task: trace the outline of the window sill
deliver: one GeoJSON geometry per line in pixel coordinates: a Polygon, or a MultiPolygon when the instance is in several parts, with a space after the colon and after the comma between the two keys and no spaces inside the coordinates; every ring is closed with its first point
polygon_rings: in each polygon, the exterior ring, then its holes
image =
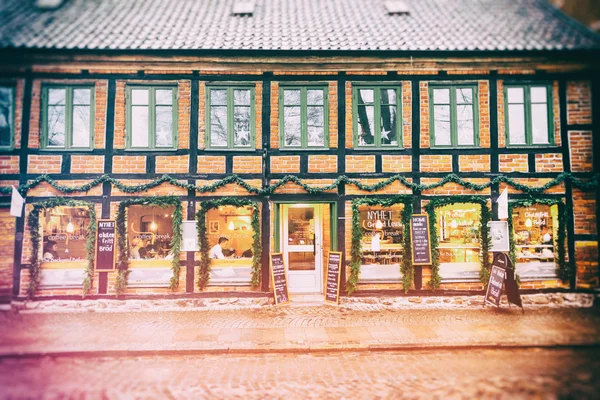
{"type": "Polygon", "coordinates": [[[327,151],[332,149],[333,148],[325,147],[310,147],[306,148],[294,147],[281,147],[277,150],[284,151],[299,151],[303,152],[310,151],[327,151]]]}
{"type": "Polygon", "coordinates": [[[201,151],[218,152],[222,151],[227,152],[254,152],[262,149],[253,148],[255,147],[241,148],[224,148],[226,147],[220,148],[213,148],[215,147],[209,148],[208,147],[203,149],[197,149],[201,151]]]}
{"type": "Polygon", "coordinates": [[[179,149],[177,148],[125,148],[124,151],[127,152],[175,152],[179,149]]]}
{"type": "Polygon", "coordinates": [[[91,148],[66,148],[68,149],[62,148],[40,148],[39,150],[43,152],[51,152],[66,153],[79,152],[83,153],[87,152],[91,152],[95,149],[91,148]]]}

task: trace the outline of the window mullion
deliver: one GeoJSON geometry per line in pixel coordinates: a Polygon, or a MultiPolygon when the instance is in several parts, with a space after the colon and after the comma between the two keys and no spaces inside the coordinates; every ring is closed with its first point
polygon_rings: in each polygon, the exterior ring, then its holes
{"type": "Polygon", "coordinates": [[[155,88],[149,88],[149,119],[150,117],[149,126],[149,148],[154,149],[156,144],[155,139],[156,109],[155,92],[155,88]]]}
{"type": "Polygon", "coordinates": [[[531,87],[529,85],[525,85],[523,90],[524,94],[524,101],[525,121],[525,125],[526,125],[525,129],[526,145],[533,145],[532,132],[532,106],[530,94],[531,87]]]}
{"type": "Polygon", "coordinates": [[[374,122],[373,126],[375,131],[373,133],[374,143],[374,147],[379,148],[381,147],[381,96],[379,87],[375,87],[373,92],[374,110],[374,122]]]}
{"type": "Polygon", "coordinates": [[[300,109],[301,113],[300,117],[301,127],[301,148],[308,148],[307,115],[307,92],[306,87],[302,87],[300,91],[300,109]]]}
{"type": "Polygon", "coordinates": [[[451,146],[455,147],[458,143],[458,135],[457,130],[458,132],[457,113],[457,104],[456,93],[459,88],[457,87],[449,87],[450,101],[450,119],[451,141],[451,146]]]}
{"type": "Polygon", "coordinates": [[[73,87],[66,87],[65,112],[65,144],[64,148],[67,149],[71,148],[73,140],[73,124],[72,120],[73,112],[73,87]]]}
{"type": "Polygon", "coordinates": [[[231,88],[227,88],[227,148],[232,150],[234,141],[233,142],[234,130],[233,122],[234,120],[234,104],[233,97],[234,89],[230,87],[231,88]]]}

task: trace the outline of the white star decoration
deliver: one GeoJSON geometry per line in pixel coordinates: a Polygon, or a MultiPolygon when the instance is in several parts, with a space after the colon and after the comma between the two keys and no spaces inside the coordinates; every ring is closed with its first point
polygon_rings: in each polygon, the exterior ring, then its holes
{"type": "Polygon", "coordinates": [[[385,139],[385,140],[389,140],[389,133],[392,131],[390,130],[391,131],[386,131],[386,130],[382,128],[381,135],[382,140],[385,139]]]}

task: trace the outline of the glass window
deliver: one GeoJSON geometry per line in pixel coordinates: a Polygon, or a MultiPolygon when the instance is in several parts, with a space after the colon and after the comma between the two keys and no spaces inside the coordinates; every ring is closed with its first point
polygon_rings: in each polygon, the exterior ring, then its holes
{"type": "Polygon", "coordinates": [[[172,251],[171,241],[173,237],[173,217],[174,207],[159,207],[134,205],[129,207],[127,211],[128,229],[127,236],[131,260],[172,260],[172,251]]]}
{"type": "Polygon", "coordinates": [[[43,233],[42,250],[42,262],[62,262],[83,261],[87,260],[87,254],[85,248],[89,233],[89,226],[90,222],[89,209],[84,207],[56,207],[51,209],[46,209],[41,215],[41,228],[43,233]]]}
{"type": "Polygon", "coordinates": [[[507,85],[505,89],[507,130],[508,145],[548,145],[553,143],[551,87],[547,85],[507,85]]]}
{"type": "Polygon", "coordinates": [[[431,104],[432,138],[432,146],[474,146],[478,144],[477,129],[477,107],[476,102],[477,98],[476,85],[464,86],[442,86],[432,85],[430,91],[431,104]]]}
{"type": "Polygon", "coordinates": [[[250,207],[222,206],[208,210],[206,215],[207,233],[209,244],[209,256],[212,266],[243,267],[250,267],[252,263],[252,259],[253,231],[251,226],[252,210],[250,207]]]}
{"type": "Polygon", "coordinates": [[[537,205],[529,207],[517,207],[513,209],[512,217],[514,238],[516,253],[516,270],[522,279],[543,279],[556,277],[556,242],[558,226],[558,205],[537,205]]]}
{"type": "Polygon", "coordinates": [[[402,212],[404,208],[404,204],[399,204],[389,207],[359,205],[359,219],[361,230],[363,235],[361,243],[362,253],[360,279],[364,281],[371,280],[393,280],[397,281],[401,279],[400,266],[403,256],[403,243],[404,227],[402,223],[402,212]]]}
{"type": "Polygon", "coordinates": [[[42,147],[54,149],[90,149],[92,145],[92,135],[94,123],[93,113],[94,95],[93,86],[49,86],[43,88],[42,100],[43,104],[43,134],[42,147]]]}
{"type": "Polygon", "coordinates": [[[254,99],[254,89],[249,87],[209,87],[207,91],[208,95],[208,109],[207,122],[208,148],[219,149],[251,149],[254,145],[255,118],[254,99]]]}
{"type": "Polygon", "coordinates": [[[168,149],[176,147],[177,118],[174,117],[176,113],[176,88],[163,86],[151,87],[133,86],[128,88],[128,148],[135,149],[168,149]]]}
{"type": "Polygon", "coordinates": [[[480,268],[480,251],[481,207],[476,204],[454,204],[436,208],[437,229],[439,240],[438,248],[440,263],[440,275],[444,281],[453,281],[478,280],[480,268]]]}
{"type": "Polygon", "coordinates": [[[354,88],[354,113],[356,144],[359,147],[399,147],[402,143],[402,127],[400,107],[401,99],[401,92],[399,87],[368,87],[360,86],[354,88]]]}
{"type": "Polygon", "coordinates": [[[13,144],[14,128],[14,88],[12,87],[0,86],[0,149],[5,148],[11,148],[13,144]]]}
{"type": "Polygon", "coordinates": [[[322,87],[298,87],[288,88],[282,87],[280,90],[282,103],[280,119],[281,118],[282,143],[283,147],[296,147],[300,148],[315,147],[325,147],[328,140],[327,133],[327,112],[326,89],[322,87]]]}

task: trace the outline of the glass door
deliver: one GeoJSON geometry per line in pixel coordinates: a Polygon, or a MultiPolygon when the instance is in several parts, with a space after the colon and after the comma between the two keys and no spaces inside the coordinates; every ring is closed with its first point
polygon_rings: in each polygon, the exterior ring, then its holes
{"type": "Polygon", "coordinates": [[[282,247],[288,271],[289,289],[291,293],[322,293],[322,234],[321,205],[315,204],[299,204],[297,205],[282,205],[283,211],[282,247]]]}

